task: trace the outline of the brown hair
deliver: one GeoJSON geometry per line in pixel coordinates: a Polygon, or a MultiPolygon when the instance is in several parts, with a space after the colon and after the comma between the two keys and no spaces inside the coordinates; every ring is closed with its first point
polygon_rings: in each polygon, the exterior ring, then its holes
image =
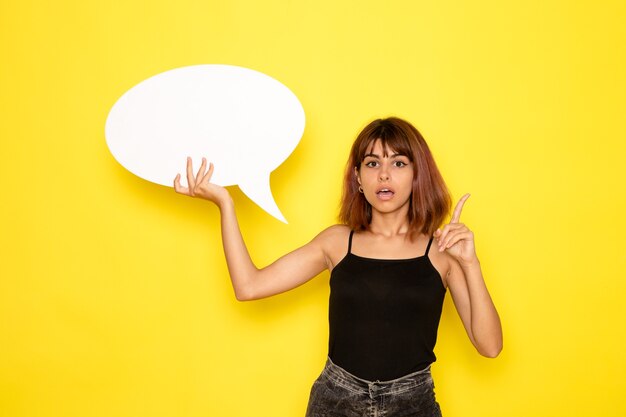
{"type": "Polygon", "coordinates": [[[352,147],[345,172],[342,198],[339,219],[353,230],[367,230],[371,221],[371,206],[360,191],[355,175],[355,168],[360,171],[360,166],[367,151],[379,140],[385,152],[390,149],[397,153],[407,156],[413,165],[413,189],[410,197],[409,216],[409,232],[423,233],[430,236],[443,222],[451,209],[451,198],[446,185],[438,169],[431,153],[423,137],[415,127],[406,121],[395,117],[384,119],[377,119],[367,125],[357,137],[352,147]]]}

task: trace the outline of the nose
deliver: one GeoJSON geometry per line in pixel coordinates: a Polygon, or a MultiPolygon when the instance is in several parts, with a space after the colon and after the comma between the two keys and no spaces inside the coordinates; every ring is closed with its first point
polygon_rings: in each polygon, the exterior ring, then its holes
{"type": "Polygon", "coordinates": [[[380,172],[379,177],[379,182],[384,182],[389,180],[389,175],[386,169],[382,169],[380,172]]]}

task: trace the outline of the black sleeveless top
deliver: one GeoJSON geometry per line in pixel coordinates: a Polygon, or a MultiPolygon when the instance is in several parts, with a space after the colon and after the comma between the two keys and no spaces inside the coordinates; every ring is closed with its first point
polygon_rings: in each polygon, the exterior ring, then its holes
{"type": "Polygon", "coordinates": [[[446,290],[439,274],[428,258],[428,252],[432,242],[432,236],[423,256],[409,259],[376,259],[360,257],[351,253],[353,231],[351,231],[348,246],[348,254],[332,269],[330,281],[329,322],[329,357],[336,364],[358,377],[371,381],[384,381],[398,378],[425,368],[436,360],[433,350],[436,342],[437,332],[446,290]]]}

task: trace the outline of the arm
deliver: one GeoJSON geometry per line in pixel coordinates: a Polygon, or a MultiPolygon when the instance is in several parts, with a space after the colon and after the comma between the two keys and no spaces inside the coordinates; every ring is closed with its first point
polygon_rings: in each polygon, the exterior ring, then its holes
{"type": "Polygon", "coordinates": [[[463,205],[469,196],[467,193],[458,203],[450,224],[435,233],[440,251],[445,251],[449,256],[450,267],[446,279],[447,284],[450,289],[455,306],[471,341],[481,355],[489,357],[496,357],[500,352],[503,344],[501,323],[484,281],[479,261],[475,253],[473,233],[463,224],[458,222],[463,205]]]}
{"type": "Polygon", "coordinates": [[[226,189],[210,182],[214,167],[211,163],[208,170],[205,174],[206,162],[204,158],[198,173],[194,178],[190,158],[187,158],[187,176],[189,188],[180,186],[180,174],[175,178],[174,185],[176,192],[189,196],[203,198],[213,202],[218,206],[221,214],[221,224],[222,240],[227,263],[236,298],[241,301],[262,298],[290,290],[304,283],[326,269],[327,265],[323,247],[325,236],[323,232],[307,244],[284,256],[265,268],[259,269],[253,263],[243,240],[237,220],[233,201],[226,189]]]}
{"type": "Polygon", "coordinates": [[[468,335],[472,343],[481,355],[492,358],[497,356],[502,349],[502,331],[499,317],[485,284],[478,259],[472,264],[460,264],[452,258],[450,270],[447,277],[447,281],[454,303],[468,335]]]}

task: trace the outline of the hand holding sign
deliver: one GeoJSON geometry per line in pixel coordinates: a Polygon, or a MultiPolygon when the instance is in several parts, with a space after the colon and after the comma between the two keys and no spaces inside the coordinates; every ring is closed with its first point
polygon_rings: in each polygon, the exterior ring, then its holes
{"type": "Polygon", "coordinates": [[[434,233],[434,237],[437,239],[439,251],[445,251],[454,257],[460,264],[467,264],[475,262],[477,258],[475,251],[473,232],[462,223],[459,222],[463,206],[465,202],[471,195],[466,193],[458,202],[454,210],[450,223],[439,229],[434,233]]]}
{"type": "Polygon", "coordinates": [[[176,192],[188,196],[202,198],[211,201],[220,207],[230,197],[228,192],[225,188],[210,182],[212,176],[214,171],[214,166],[211,162],[207,171],[205,172],[207,163],[206,158],[202,158],[202,163],[196,175],[193,174],[193,167],[191,158],[188,156],[186,169],[187,175],[187,181],[188,187],[182,186],[180,182],[181,174],[177,174],[174,180],[174,188],[176,192]]]}

